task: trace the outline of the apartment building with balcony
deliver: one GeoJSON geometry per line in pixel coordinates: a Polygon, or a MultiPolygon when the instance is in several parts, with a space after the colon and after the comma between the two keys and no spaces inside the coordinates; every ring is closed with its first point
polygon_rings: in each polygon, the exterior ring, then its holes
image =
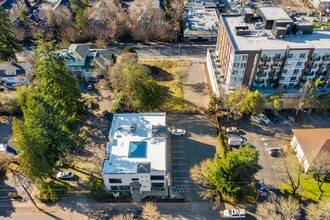
{"type": "MultiPolygon", "coordinates": [[[[283,86],[289,93],[297,92],[300,87],[302,87],[307,80],[315,80],[319,78],[324,80],[323,86],[327,88],[330,71],[330,31],[313,31],[313,22],[302,20],[297,20],[290,18],[282,8],[272,7],[261,7],[254,13],[248,8],[243,10],[241,15],[222,15],[220,21],[220,28],[217,46],[214,52],[217,54],[216,60],[220,63],[219,71],[215,71],[208,67],[210,77],[220,81],[219,89],[228,92],[236,89],[241,86],[246,86],[252,89],[257,89],[263,93],[270,94],[279,86],[283,86]]],[[[215,63],[207,57],[207,63],[215,63]]],[[[216,93],[215,89],[212,90],[216,93]]]]}
{"type": "Polygon", "coordinates": [[[167,137],[168,133],[166,125],[166,113],[123,113],[114,115],[109,135],[109,142],[106,148],[106,158],[103,163],[102,170],[103,179],[105,186],[108,191],[130,191],[140,194],[147,193],[151,191],[163,190],[166,185],[167,165],[166,159],[167,145],[167,137]]]}

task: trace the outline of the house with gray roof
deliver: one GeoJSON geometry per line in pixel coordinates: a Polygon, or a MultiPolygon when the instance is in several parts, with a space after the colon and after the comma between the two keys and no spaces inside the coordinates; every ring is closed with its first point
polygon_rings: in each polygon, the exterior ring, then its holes
{"type": "Polygon", "coordinates": [[[27,83],[31,80],[30,79],[28,75],[32,69],[32,65],[29,63],[16,63],[2,62],[4,63],[0,63],[0,82],[1,82],[7,85],[11,85],[13,86],[27,83]]]}
{"type": "Polygon", "coordinates": [[[87,81],[93,80],[96,77],[101,77],[110,67],[112,63],[112,59],[115,55],[108,49],[97,49],[91,48],[90,44],[71,44],[69,48],[65,49],[60,52],[60,56],[64,58],[68,67],[73,74],[79,79],[83,78],[87,81]],[[99,70],[96,76],[95,75],[96,69],[100,69],[99,70]]]}

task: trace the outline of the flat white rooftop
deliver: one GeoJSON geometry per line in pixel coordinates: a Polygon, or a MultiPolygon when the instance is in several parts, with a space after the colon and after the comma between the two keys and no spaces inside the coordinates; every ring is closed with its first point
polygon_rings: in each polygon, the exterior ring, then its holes
{"type": "Polygon", "coordinates": [[[261,7],[257,9],[264,15],[267,20],[291,20],[291,19],[288,15],[282,8],[278,7],[261,7]]]}
{"type": "Polygon", "coordinates": [[[255,30],[253,24],[247,24],[243,22],[243,16],[223,16],[222,18],[230,37],[233,44],[236,50],[251,50],[282,49],[286,49],[288,45],[291,48],[318,48],[322,49],[330,48],[330,31],[315,31],[311,34],[293,35],[285,35],[283,39],[273,39],[272,35],[270,34],[270,30],[260,29],[262,30],[255,30]],[[237,36],[235,32],[235,27],[238,26],[244,26],[244,25],[248,26],[252,30],[254,30],[254,34],[250,35],[237,36]]]}
{"type": "Polygon", "coordinates": [[[166,142],[167,138],[166,117],[166,113],[122,113],[120,114],[114,114],[112,125],[109,135],[110,141],[107,145],[106,149],[106,153],[109,157],[103,163],[102,173],[112,174],[129,173],[135,173],[144,172],[139,168],[143,168],[150,172],[150,170],[155,170],[166,171],[166,142]]]}
{"type": "Polygon", "coordinates": [[[219,27],[219,16],[216,11],[216,9],[206,9],[202,7],[189,7],[185,8],[186,15],[185,20],[185,25],[184,30],[185,34],[190,31],[190,34],[196,32],[194,33],[200,32],[200,34],[217,34],[219,27]]]}

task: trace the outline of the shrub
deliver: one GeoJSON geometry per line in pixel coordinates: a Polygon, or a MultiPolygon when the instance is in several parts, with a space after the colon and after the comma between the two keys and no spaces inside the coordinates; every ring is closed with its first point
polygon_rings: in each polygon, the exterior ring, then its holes
{"type": "Polygon", "coordinates": [[[58,201],[59,201],[59,197],[65,194],[68,188],[67,186],[63,185],[57,184],[53,181],[46,183],[42,183],[39,188],[39,192],[38,197],[41,202],[46,203],[54,203],[58,201]]]}
{"type": "Polygon", "coordinates": [[[226,155],[230,150],[230,146],[228,144],[227,138],[224,132],[219,132],[219,136],[218,136],[220,144],[220,146],[218,147],[220,147],[219,151],[220,155],[222,158],[226,157],[226,155]]]}

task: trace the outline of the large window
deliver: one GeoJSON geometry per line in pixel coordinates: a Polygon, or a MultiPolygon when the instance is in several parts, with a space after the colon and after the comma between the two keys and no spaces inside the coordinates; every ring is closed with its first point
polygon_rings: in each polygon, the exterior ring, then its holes
{"type": "Polygon", "coordinates": [[[305,58],[305,55],[307,54],[303,53],[300,53],[299,58],[305,58]]]}
{"type": "Polygon", "coordinates": [[[290,54],[289,53],[287,57],[289,58],[292,58],[293,56],[293,54],[291,53],[290,54]]]}
{"type": "Polygon", "coordinates": [[[122,183],[122,182],[121,178],[111,178],[113,179],[109,179],[109,183],[122,183]]]}
{"type": "Polygon", "coordinates": [[[124,191],[129,191],[130,189],[130,187],[128,186],[119,186],[119,190],[124,191]]]}
{"type": "Polygon", "coordinates": [[[151,175],[151,180],[163,180],[166,178],[162,175],[151,175]]]}
{"type": "Polygon", "coordinates": [[[139,181],[139,178],[133,178],[130,180],[135,181],[139,181]]]}

